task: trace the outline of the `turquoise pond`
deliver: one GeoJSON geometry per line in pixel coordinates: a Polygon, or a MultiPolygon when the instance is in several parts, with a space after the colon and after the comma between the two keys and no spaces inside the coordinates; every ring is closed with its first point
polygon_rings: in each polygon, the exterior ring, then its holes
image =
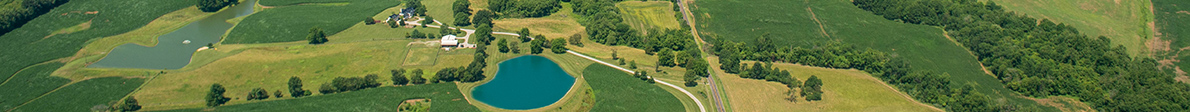
{"type": "Polygon", "coordinates": [[[544,57],[538,56],[521,56],[500,63],[498,72],[492,80],[475,88],[472,92],[473,97],[477,100],[492,106],[505,109],[520,110],[534,109],[550,105],[558,101],[568,92],[575,81],[575,78],[565,72],[554,62],[544,57]]]}

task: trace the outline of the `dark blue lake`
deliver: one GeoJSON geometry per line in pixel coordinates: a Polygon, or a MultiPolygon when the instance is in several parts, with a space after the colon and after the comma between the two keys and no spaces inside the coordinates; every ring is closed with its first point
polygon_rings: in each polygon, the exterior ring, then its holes
{"type": "Polygon", "coordinates": [[[475,99],[495,107],[514,110],[522,110],[533,109],[547,106],[556,102],[564,96],[575,82],[575,78],[565,72],[554,62],[544,57],[538,56],[521,56],[500,63],[497,73],[493,80],[477,87],[472,91],[475,99]]]}

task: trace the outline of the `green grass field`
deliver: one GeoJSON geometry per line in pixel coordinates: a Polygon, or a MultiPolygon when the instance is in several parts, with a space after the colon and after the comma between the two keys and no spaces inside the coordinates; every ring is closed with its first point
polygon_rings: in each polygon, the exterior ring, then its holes
{"type": "Polygon", "coordinates": [[[650,112],[671,111],[680,112],[686,110],[682,104],[675,95],[665,91],[661,88],[660,84],[649,84],[626,73],[604,65],[598,64],[591,64],[583,71],[583,75],[594,90],[596,100],[594,108],[590,110],[594,112],[613,111],[646,111],[650,112]]]}
{"type": "Polygon", "coordinates": [[[1147,0],[991,0],[999,5],[1003,6],[1006,10],[1028,15],[1038,19],[1047,19],[1056,23],[1062,23],[1078,28],[1080,33],[1085,34],[1092,37],[1103,36],[1109,37],[1113,42],[1124,46],[1128,48],[1128,52],[1133,56],[1142,56],[1150,52],[1145,42],[1149,41],[1153,36],[1152,29],[1148,25],[1152,20],[1153,16],[1150,10],[1150,2],[1147,0]]]}
{"type": "MultiPolygon", "coordinates": [[[[304,40],[310,28],[317,26],[323,29],[329,34],[336,34],[358,23],[362,23],[366,17],[371,17],[381,12],[382,10],[399,5],[401,1],[393,0],[355,0],[346,5],[339,6],[333,5],[302,5],[280,6],[259,11],[252,15],[246,17],[228,33],[223,42],[225,44],[264,43],[297,41],[304,40]]],[[[341,2],[343,1],[325,0],[304,0],[300,2],[269,2],[266,0],[260,3],[266,6],[299,3],[304,2],[308,3],[319,2],[341,2]]],[[[333,42],[337,40],[329,40],[333,42]]]]}
{"type": "Polygon", "coordinates": [[[68,111],[97,111],[91,109],[95,106],[109,106],[122,99],[126,95],[131,92],[144,83],[145,79],[137,78],[105,77],[107,78],[98,78],[81,81],[59,89],[52,93],[48,94],[41,98],[31,102],[24,106],[11,110],[14,111],[45,112],[57,111],[61,112],[68,111]]]}
{"type": "Polygon", "coordinates": [[[51,72],[64,64],[62,63],[49,63],[40,65],[32,66],[14,75],[4,83],[0,87],[0,109],[6,110],[11,109],[24,103],[32,100],[53,90],[71,82],[71,80],[59,77],[51,76],[51,72]]]}
{"type": "Polygon", "coordinates": [[[728,74],[718,70],[716,77],[724,82],[722,86],[727,90],[726,94],[734,105],[732,110],[741,111],[773,111],[794,110],[817,111],[902,111],[911,112],[944,111],[927,104],[923,104],[914,100],[906,94],[899,91],[867,73],[856,70],[831,69],[784,63],[773,63],[776,68],[790,71],[792,76],[798,80],[804,81],[813,74],[823,80],[823,101],[805,101],[803,95],[794,101],[786,100],[789,96],[791,90],[783,84],[776,82],[762,80],[741,78],[735,74],[728,74]]]}
{"type": "MultiPolygon", "coordinates": [[[[426,78],[441,68],[464,66],[472,60],[438,60],[440,64],[429,66],[401,66],[401,62],[406,53],[405,47],[409,40],[384,40],[380,41],[344,43],[331,43],[320,45],[291,45],[247,47],[242,52],[219,59],[189,71],[180,71],[160,76],[146,84],[143,89],[133,95],[141,100],[141,104],[147,109],[157,110],[164,109],[193,108],[202,106],[202,96],[210,84],[219,83],[228,88],[227,94],[232,97],[241,97],[253,88],[261,87],[267,90],[276,90],[285,88],[288,77],[296,76],[303,79],[306,89],[316,90],[318,85],[325,83],[336,77],[356,77],[371,74],[378,74],[380,79],[388,79],[390,70],[399,68],[410,69],[419,68],[424,70],[426,78]]],[[[233,100],[229,104],[249,103],[253,101],[233,100]]],[[[233,48],[224,47],[223,49],[233,50],[233,48]]],[[[391,83],[386,80],[380,82],[391,83]]],[[[468,58],[471,56],[462,56],[468,58]]]]}
{"type": "Polygon", "coordinates": [[[697,18],[698,26],[704,38],[722,38],[733,41],[754,43],[756,37],[766,34],[773,38],[773,43],[784,43],[781,45],[810,46],[814,43],[821,43],[825,41],[839,41],[856,45],[861,48],[870,48],[890,53],[895,56],[908,60],[909,64],[918,70],[928,70],[947,73],[951,75],[952,84],[974,83],[979,87],[978,91],[989,95],[995,100],[1003,100],[1029,107],[1035,107],[1057,111],[1049,107],[1039,107],[1036,102],[1021,98],[1012,91],[1005,88],[997,79],[981,70],[979,63],[973,55],[944,36],[941,29],[928,26],[907,24],[888,20],[858,8],[846,0],[827,0],[823,1],[803,0],[786,1],[782,0],[753,1],[749,2],[722,0],[698,0],[696,4],[697,9],[693,9],[697,18]]]}
{"type": "MultiPolygon", "coordinates": [[[[441,23],[453,26],[454,18],[453,4],[454,0],[422,0],[422,4],[426,6],[427,10],[426,14],[441,23]]],[[[468,29],[473,29],[472,27],[468,29]]]]}
{"type": "Polygon", "coordinates": [[[681,27],[675,15],[675,11],[673,11],[673,5],[671,2],[663,1],[650,1],[646,2],[638,1],[626,1],[615,4],[623,16],[625,22],[633,28],[644,32],[648,29],[656,29],[660,30],[667,29],[676,29],[681,27]]]}
{"type": "Polygon", "coordinates": [[[452,83],[441,83],[439,84],[433,84],[393,87],[382,87],[328,95],[321,95],[305,97],[297,99],[293,99],[275,100],[251,103],[232,105],[227,105],[211,108],[201,108],[170,110],[169,111],[187,112],[198,111],[319,111],[323,112],[332,111],[344,111],[391,112],[396,111],[399,104],[408,99],[429,99],[432,105],[428,111],[435,112],[476,112],[480,111],[465,100],[463,100],[464,96],[456,89],[456,85],[452,83]]]}

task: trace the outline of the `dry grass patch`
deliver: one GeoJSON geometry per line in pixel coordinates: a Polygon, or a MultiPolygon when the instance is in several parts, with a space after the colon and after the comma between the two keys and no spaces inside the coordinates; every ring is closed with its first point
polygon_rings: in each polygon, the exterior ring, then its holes
{"type": "Polygon", "coordinates": [[[727,74],[720,71],[715,76],[722,81],[723,86],[727,91],[728,98],[732,104],[732,110],[739,111],[781,111],[794,110],[817,111],[908,111],[914,112],[931,111],[942,111],[942,110],[917,102],[906,95],[896,90],[868,74],[861,71],[853,70],[830,69],[783,63],[774,63],[777,68],[790,71],[792,76],[803,81],[812,75],[816,75],[823,80],[823,101],[805,101],[802,97],[792,101],[786,100],[789,96],[791,90],[780,83],[761,80],[741,78],[734,74],[727,74]]]}
{"type": "Polygon", "coordinates": [[[514,18],[502,19],[491,21],[495,24],[493,30],[499,32],[510,32],[515,33],[519,31],[523,28],[528,28],[533,35],[542,35],[548,38],[558,38],[569,37],[575,34],[579,34],[583,31],[585,31],[585,27],[581,26],[576,20],[575,17],[580,16],[572,13],[573,7],[570,3],[561,3],[562,7],[558,12],[554,13],[549,16],[537,18],[514,18]]]}

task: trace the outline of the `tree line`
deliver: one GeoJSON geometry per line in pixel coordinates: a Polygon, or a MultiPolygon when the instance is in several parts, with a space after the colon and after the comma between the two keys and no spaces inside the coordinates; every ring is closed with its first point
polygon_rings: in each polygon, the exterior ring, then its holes
{"type": "Polygon", "coordinates": [[[201,11],[206,12],[215,12],[227,6],[230,6],[239,4],[239,0],[198,0],[198,4],[196,5],[201,11]]]}
{"type": "Polygon", "coordinates": [[[1125,52],[1126,48],[1121,45],[1112,44],[1110,39],[1104,36],[1092,37],[1081,34],[1075,27],[1061,23],[1056,23],[1046,19],[1035,19],[1028,16],[1007,11],[993,2],[980,2],[973,0],[911,0],[897,1],[875,0],[856,0],[852,3],[862,9],[870,11],[887,19],[903,21],[907,23],[928,25],[941,27],[969,50],[975,53],[979,60],[1009,88],[1024,95],[1037,97],[1052,96],[1073,96],[1101,111],[1184,111],[1190,109],[1190,85],[1178,82],[1173,79],[1174,75],[1158,70],[1156,61],[1147,57],[1131,57],[1125,52]]]}
{"type": "Polygon", "coordinates": [[[20,5],[15,5],[3,8],[7,11],[0,12],[0,36],[22,26],[33,19],[43,14],[48,13],[51,9],[55,8],[60,5],[67,3],[70,0],[24,0],[20,1],[20,5]]]}
{"type": "Polygon", "coordinates": [[[512,17],[516,18],[525,17],[542,17],[549,16],[551,13],[556,12],[561,8],[560,2],[557,0],[488,0],[488,9],[502,14],[502,17],[512,17]]]}

